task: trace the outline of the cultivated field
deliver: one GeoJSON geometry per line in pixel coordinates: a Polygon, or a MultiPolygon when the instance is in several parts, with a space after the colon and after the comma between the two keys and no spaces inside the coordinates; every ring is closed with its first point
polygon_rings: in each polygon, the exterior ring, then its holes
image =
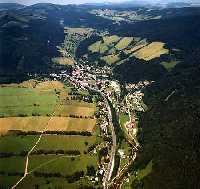
{"type": "MultiPolygon", "coordinates": [[[[69,95],[71,88],[67,88],[61,83],[57,81],[50,81],[40,82],[31,80],[31,81],[24,82],[18,85],[14,84],[10,86],[8,85],[4,85],[0,87],[0,117],[16,117],[39,116],[48,116],[52,114],[56,116],[62,116],[60,115],[67,116],[71,115],[84,116],[93,116],[96,108],[95,105],[96,104],[84,102],[79,100],[71,100],[71,95],[69,95]]],[[[80,93],[80,95],[84,95],[84,93],[80,93]]]]}
{"type": "MultiPolygon", "coordinates": [[[[28,188],[33,189],[38,186],[39,186],[39,189],[55,189],[53,188],[57,189],[61,188],[68,189],[79,189],[81,185],[82,186],[87,186],[89,189],[89,185],[92,188],[94,188],[94,184],[93,184],[85,178],[82,178],[78,181],[73,182],[75,183],[68,183],[68,181],[64,178],[60,178],[50,177],[46,178],[42,177],[36,177],[32,174],[30,175],[28,175],[26,179],[20,184],[18,188],[22,189],[26,189],[28,188]]],[[[20,178],[16,177],[12,177],[12,179],[14,182],[18,179],[20,178]]],[[[4,183],[7,183],[7,181],[4,177],[3,179],[4,183]]],[[[11,184],[6,186],[9,186],[7,187],[5,188],[10,188],[11,184]]],[[[0,176],[0,180],[1,182],[1,178],[0,176]]]]}
{"type": "Polygon", "coordinates": [[[14,157],[5,158],[1,158],[0,161],[0,171],[2,172],[9,173],[18,172],[22,173],[24,172],[25,162],[25,158],[23,157],[18,157],[12,156],[14,157]]]}
{"type": "Polygon", "coordinates": [[[40,90],[29,88],[6,87],[1,87],[0,90],[0,116],[14,116],[27,115],[31,116],[33,114],[40,114],[42,115],[51,114],[58,100],[58,98],[54,90],[40,90]]]}
{"type": "Polygon", "coordinates": [[[101,51],[100,50],[101,41],[98,41],[96,42],[90,46],[89,45],[88,50],[92,52],[93,53],[101,51]]]}
{"type": "Polygon", "coordinates": [[[137,51],[133,54],[136,58],[143,59],[147,61],[151,60],[155,58],[159,57],[164,54],[168,54],[169,52],[169,50],[164,48],[164,46],[165,44],[161,42],[152,42],[152,43],[144,47],[137,51]]]}
{"type": "Polygon", "coordinates": [[[103,61],[107,64],[121,64],[133,57],[147,61],[157,58],[164,54],[169,54],[169,50],[165,48],[165,44],[161,42],[154,42],[150,43],[147,39],[143,39],[136,37],[121,37],[114,35],[110,36],[105,36],[101,38],[103,39],[94,43],[88,47],[88,52],[89,61],[91,57],[93,62],[93,52],[95,55],[95,60],[103,61]]]}
{"type": "Polygon", "coordinates": [[[115,35],[111,36],[104,36],[103,39],[104,43],[106,43],[108,45],[118,42],[121,38],[119,36],[115,35]]]}
{"type": "Polygon", "coordinates": [[[39,136],[39,135],[20,136],[19,136],[9,135],[1,137],[0,138],[0,152],[12,153],[11,152],[19,153],[23,151],[26,151],[30,150],[33,145],[38,140],[39,136]]]}
{"type": "Polygon", "coordinates": [[[101,58],[103,60],[108,64],[113,64],[119,61],[120,59],[119,55],[117,54],[111,54],[113,55],[108,55],[101,58]]]}
{"type": "MultiPolygon", "coordinates": [[[[78,150],[82,153],[85,151],[87,151],[88,147],[89,146],[95,143],[96,143],[96,136],[82,136],[76,135],[78,136],[70,135],[57,135],[59,136],[53,135],[46,135],[42,137],[42,139],[36,149],[56,150],[61,150],[59,149],[66,150],[78,150]]],[[[26,136],[29,137],[33,137],[31,136],[26,136]]]]}
{"type": "Polygon", "coordinates": [[[0,128],[0,132],[1,134],[5,134],[10,130],[32,131],[39,131],[37,132],[46,131],[84,131],[93,132],[95,127],[96,121],[95,119],[87,119],[83,118],[83,119],[78,118],[62,117],[50,117],[37,116],[33,117],[16,117],[2,118],[0,119],[0,123],[1,127],[0,128]]]}
{"type": "Polygon", "coordinates": [[[32,155],[30,159],[30,163],[29,170],[31,173],[33,170],[38,172],[47,173],[55,173],[57,172],[63,175],[71,175],[75,172],[79,171],[83,171],[86,172],[87,168],[87,166],[91,166],[97,167],[97,163],[96,158],[95,156],[88,155],[84,155],[76,157],[75,156],[73,161],[71,157],[63,155],[58,155],[57,157],[54,155],[50,155],[43,157],[40,156],[42,155],[32,155]]]}
{"type": "Polygon", "coordinates": [[[126,48],[130,45],[133,40],[133,37],[126,37],[122,38],[117,44],[116,47],[118,50],[122,50],[126,48]]]}
{"type": "Polygon", "coordinates": [[[93,32],[93,29],[91,28],[75,28],[65,27],[64,30],[65,33],[68,34],[76,34],[83,35],[87,35],[92,32],[93,32]]]}
{"type": "Polygon", "coordinates": [[[71,58],[63,57],[56,57],[58,58],[53,58],[52,61],[57,64],[64,65],[74,65],[75,61],[71,58]]]}
{"type": "Polygon", "coordinates": [[[63,84],[57,81],[49,81],[41,82],[34,80],[30,80],[20,84],[4,85],[0,86],[0,137],[0,188],[10,188],[23,176],[25,169],[26,155],[35,144],[37,144],[29,157],[28,168],[28,175],[17,188],[47,188],[51,187],[58,188],[62,187],[67,188],[76,188],[80,186],[80,182],[85,183],[88,187],[92,184],[87,178],[88,167],[92,167],[94,175],[97,168],[97,155],[90,151],[90,147],[94,148],[93,146],[98,145],[96,133],[95,134],[96,119],[93,117],[96,110],[96,104],[85,102],[79,98],[90,94],[87,92],[73,89],[72,87],[67,87],[63,84]],[[39,135],[44,131],[49,131],[50,134],[39,135]],[[83,134],[91,132],[91,136],[83,134]]]}
{"type": "Polygon", "coordinates": [[[164,69],[168,69],[166,70],[171,71],[176,65],[180,63],[180,61],[172,61],[170,62],[161,62],[160,64],[166,68],[164,69]]]}
{"type": "MultiPolygon", "coordinates": [[[[96,143],[96,136],[91,136],[71,135],[44,135],[36,148],[36,150],[40,149],[51,150],[78,150],[82,153],[87,150],[89,146],[95,143],[96,143]]],[[[19,135],[20,136],[12,135],[7,135],[3,137],[0,137],[0,152],[13,153],[19,153],[23,151],[28,151],[38,139],[40,137],[37,135],[29,135],[25,136],[19,135]]]]}
{"type": "Polygon", "coordinates": [[[72,115],[87,116],[93,116],[94,114],[95,107],[90,107],[79,105],[81,106],[76,106],[76,103],[72,104],[70,104],[60,105],[57,109],[56,111],[58,115],[65,116],[69,116],[70,114],[72,115]]]}

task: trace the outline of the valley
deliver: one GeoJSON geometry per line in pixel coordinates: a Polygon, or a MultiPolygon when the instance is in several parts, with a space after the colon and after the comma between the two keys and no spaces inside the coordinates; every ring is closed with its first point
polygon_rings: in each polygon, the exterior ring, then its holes
{"type": "Polygon", "coordinates": [[[180,7],[146,6],[138,7],[112,4],[94,5],[87,4],[79,5],[58,5],[42,3],[29,6],[20,6],[16,4],[0,6],[0,158],[0,188],[11,189],[94,189],[157,189],[199,188],[198,176],[199,170],[198,156],[199,152],[198,144],[199,140],[199,48],[199,7],[180,7]]]}

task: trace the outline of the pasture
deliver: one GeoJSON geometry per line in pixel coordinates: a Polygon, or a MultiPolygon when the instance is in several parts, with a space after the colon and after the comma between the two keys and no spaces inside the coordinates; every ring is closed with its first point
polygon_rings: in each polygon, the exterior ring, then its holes
{"type": "Polygon", "coordinates": [[[76,34],[83,35],[87,35],[92,32],[93,32],[93,29],[91,28],[79,28],[65,27],[64,30],[65,33],[68,34],[76,34]]]}
{"type": "MultiPolygon", "coordinates": [[[[19,186],[20,189],[25,189],[29,188],[33,189],[38,186],[42,189],[77,189],[81,187],[79,186],[87,186],[89,189],[89,186],[93,186],[94,188],[94,185],[85,178],[81,178],[80,181],[77,181],[73,183],[68,183],[68,181],[64,178],[58,178],[50,177],[46,178],[42,177],[34,177],[34,175],[32,174],[30,175],[27,176],[27,177],[19,186]]],[[[7,185],[10,186],[12,185],[7,185]]],[[[9,188],[11,187],[6,187],[9,188]]],[[[14,181],[14,178],[13,179],[14,181]]]]}
{"type": "Polygon", "coordinates": [[[88,47],[88,50],[92,52],[93,53],[95,53],[96,51],[96,53],[100,51],[100,49],[101,41],[98,41],[88,47]]]}
{"type": "MultiPolygon", "coordinates": [[[[35,150],[40,150],[38,149],[47,150],[79,150],[82,154],[85,150],[86,152],[89,146],[96,143],[96,136],[91,136],[71,135],[43,135],[38,145],[35,150]]],[[[20,136],[12,135],[6,135],[8,136],[0,137],[0,152],[9,153],[16,153],[18,154],[23,151],[29,151],[38,139],[40,137],[36,135],[30,135],[24,136],[18,135],[20,136]]]]}
{"type": "Polygon", "coordinates": [[[17,173],[22,173],[24,172],[25,164],[25,158],[23,157],[11,157],[7,158],[1,158],[0,161],[0,172],[10,173],[19,172],[17,173]]]}
{"type": "Polygon", "coordinates": [[[110,54],[112,55],[108,55],[101,58],[103,60],[108,64],[110,64],[110,65],[115,63],[119,61],[120,59],[119,55],[117,54],[110,54]]]}
{"type": "Polygon", "coordinates": [[[96,119],[93,118],[96,108],[95,103],[89,103],[79,100],[73,100],[70,98],[79,95],[90,95],[84,91],[76,91],[72,94],[73,89],[57,81],[49,81],[41,82],[34,80],[30,80],[20,84],[4,85],[0,85],[0,126],[0,155],[0,187],[9,188],[19,180],[23,175],[25,167],[25,157],[27,152],[35,145],[39,138],[39,133],[32,135],[17,134],[16,130],[25,132],[32,131],[40,132],[45,131],[64,131],[91,132],[93,136],[44,134],[31,155],[30,156],[28,167],[29,174],[18,187],[21,188],[34,188],[38,185],[40,188],[44,187],[48,188],[62,186],[66,188],[76,188],[80,182],[84,183],[88,186],[91,184],[86,177],[80,178],[73,174],[83,171],[86,176],[87,170],[87,166],[93,166],[96,170],[98,160],[95,154],[88,152],[89,147],[98,143],[97,137],[95,133],[96,119]],[[48,175],[57,174],[62,176],[59,178],[55,176],[50,178],[44,174],[48,175]],[[43,174],[39,177],[35,176],[36,172],[43,174]],[[73,152],[78,152],[78,154],[73,155],[73,152]],[[79,180],[73,180],[75,176],[79,180]]]}
{"type": "Polygon", "coordinates": [[[123,128],[124,126],[124,124],[129,121],[129,115],[124,113],[121,113],[119,119],[120,117],[120,123],[123,128]]]}
{"type": "MultiPolygon", "coordinates": [[[[87,59],[93,61],[94,57],[96,61],[102,62],[102,61],[110,65],[119,64],[117,65],[122,64],[133,57],[147,61],[154,60],[152,59],[158,58],[162,55],[167,54],[165,55],[169,54],[169,49],[165,48],[165,43],[161,42],[150,42],[145,38],[143,39],[135,37],[120,37],[116,35],[112,35],[110,36],[106,35],[99,41],[97,41],[88,47],[88,54],[86,54],[89,58],[87,59]]],[[[163,63],[163,65],[166,69],[170,70],[170,68],[176,65],[172,63],[171,64],[163,63]]]]}
{"type": "Polygon", "coordinates": [[[29,151],[35,143],[38,140],[39,136],[18,136],[9,135],[1,137],[0,138],[0,152],[9,153],[17,153],[17,154],[23,151],[29,151]]]}
{"type": "Polygon", "coordinates": [[[119,50],[122,50],[126,48],[130,45],[133,40],[133,37],[125,37],[123,38],[117,43],[115,47],[119,50]]]}
{"type": "Polygon", "coordinates": [[[164,66],[165,69],[169,71],[171,71],[176,65],[180,63],[180,61],[172,61],[170,62],[163,62],[159,63],[163,66],[164,66]]]}
{"type": "Polygon", "coordinates": [[[103,39],[104,43],[106,43],[108,45],[115,43],[117,43],[121,38],[120,37],[116,35],[111,35],[113,36],[104,36],[103,39]]]}
{"type": "Polygon", "coordinates": [[[53,113],[54,108],[58,100],[58,98],[54,90],[40,90],[28,88],[7,87],[0,87],[0,116],[4,117],[25,115],[30,116],[33,114],[37,114],[44,115],[53,113]]]}
{"type": "Polygon", "coordinates": [[[63,57],[56,57],[58,58],[53,58],[52,61],[57,64],[64,65],[74,65],[75,61],[71,58],[63,57]]]}
{"type": "Polygon", "coordinates": [[[0,87],[0,117],[1,115],[0,122],[1,127],[0,129],[0,133],[4,133],[10,130],[18,130],[31,131],[32,129],[36,131],[41,131],[46,128],[53,131],[56,130],[62,130],[67,131],[76,130],[74,131],[83,130],[89,131],[91,132],[94,128],[96,121],[89,117],[93,116],[96,110],[96,105],[93,103],[88,103],[83,101],[77,100],[71,100],[70,97],[69,92],[71,92],[71,88],[65,87],[62,83],[55,81],[49,81],[34,83],[32,80],[30,86],[35,88],[26,88],[21,86],[27,86],[29,82],[25,82],[19,85],[18,87],[13,85],[10,87],[8,86],[0,87]],[[55,116],[51,119],[50,116],[55,116]],[[75,117],[77,118],[72,118],[71,116],[75,117]]]}
{"type": "Polygon", "coordinates": [[[74,157],[73,161],[72,159],[73,158],[65,155],[45,155],[47,156],[41,155],[32,155],[30,159],[29,170],[29,172],[33,172],[35,171],[45,173],[57,173],[57,172],[63,175],[70,175],[78,171],[82,171],[86,172],[87,170],[87,166],[92,166],[97,167],[97,161],[96,156],[92,156],[88,154],[86,155],[85,155],[74,157]]]}
{"type": "Polygon", "coordinates": [[[78,102],[74,101],[70,101],[64,104],[58,105],[60,106],[55,107],[55,114],[61,116],[77,115],[80,116],[93,116],[96,109],[95,104],[90,103],[78,102]]]}
{"type": "Polygon", "coordinates": [[[161,42],[153,42],[148,45],[140,49],[133,54],[136,58],[141,59],[143,59],[147,61],[151,60],[155,58],[157,58],[164,54],[168,54],[169,52],[169,50],[165,48],[164,49],[165,44],[161,42]]]}
{"type": "Polygon", "coordinates": [[[67,136],[62,135],[56,136],[58,135],[46,135],[42,137],[42,138],[36,149],[55,150],[78,150],[82,153],[85,151],[87,151],[88,147],[89,146],[96,143],[96,136],[89,136],[91,137],[85,136],[75,136],[71,135],[67,136]]]}

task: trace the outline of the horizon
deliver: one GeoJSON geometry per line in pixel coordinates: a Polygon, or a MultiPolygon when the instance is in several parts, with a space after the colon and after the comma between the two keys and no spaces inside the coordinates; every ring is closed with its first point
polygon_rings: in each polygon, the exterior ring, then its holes
{"type": "MultiPolygon", "coordinates": [[[[40,3],[61,4],[59,5],[77,4],[77,5],[80,4],[99,3],[116,3],[116,4],[128,2],[131,3],[135,3],[131,0],[103,0],[105,1],[99,0],[75,0],[77,1],[71,0],[0,0],[0,3],[15,3],[25,5],[32,5],[40,3]]],[[[175,3],[177,2],[188,3],[198,3],[198,0],[168,0],[163,3],[175,3]]],[[[135,1],[136,3],[140,3],[138,2],[153,4],[162,3],[164,2],[161,0],[143,0],[141,1],[137,0],[135,1]]]]}

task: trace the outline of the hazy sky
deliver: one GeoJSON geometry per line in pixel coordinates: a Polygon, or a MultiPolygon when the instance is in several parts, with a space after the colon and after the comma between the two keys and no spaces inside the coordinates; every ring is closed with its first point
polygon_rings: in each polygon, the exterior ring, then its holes
{"type": "Polygon", "coordinates": [[[0,0],[0,3],[4,2],[9,3],[13,3],[28,4],[28,5],[38,3],[47,3],[62,4],[77,4],[88,3],[92,3],[96,2],[98,3],[110,1],[108,2],[115,2],[117,3],[125,1],[126,0],[0,0]]]}
{"type": "MultiPolygon", "coordinates": [[[[119,3],[119,2],[128,1],[126,0],[0,0],[0,3],[5,3],[3,2],[10,3],[17,3],[24,4],[28,5],[38,3],[47,3],[64,4],[73,4],[92,3],[96,2],[94,3],[112,2],[119,3]]],[[[200,0],[145,0],[143,1],[152,2],[156,2],[161,1],[161,2],[165,1],[164,2],[168,1],[173,2],[180,1],[178,2],[182,1],[187,2],[196,1],[196,2],[200,1],[200,0]]],[[[130,1],[132,1],[130,0],[128,0],[130,1]]],[[[138,1],[140,0],[136,0],[138,1]]],[[[133,1],[135,0],[132,0],[133,1]]]]}

